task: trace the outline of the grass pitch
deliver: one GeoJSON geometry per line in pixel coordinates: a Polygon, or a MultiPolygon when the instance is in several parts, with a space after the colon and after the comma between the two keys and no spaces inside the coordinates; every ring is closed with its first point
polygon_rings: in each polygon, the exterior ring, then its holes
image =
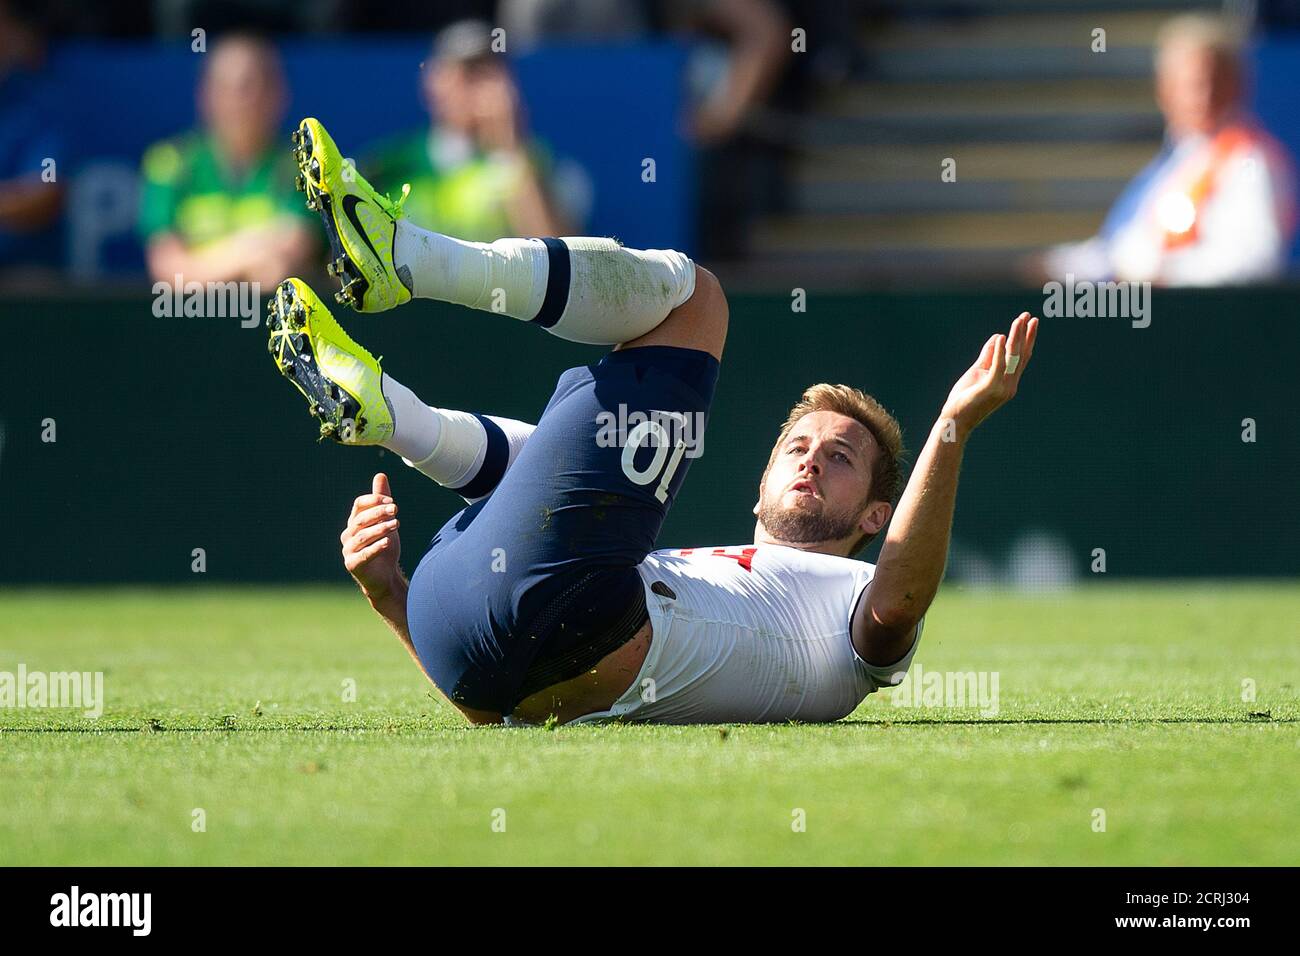
{"type": "Polygon", "coordinates": [[[1300,585],[1197,584],[1094,587],[1064,595],[977,594],[946,587],[932,610],[917,660],[925,670],[998,673],[997,716],[966,708],[895,706],[885,694],[872,695],[847,721],[826,725],[656,727],[623,725],[541,729],[469,728],[441,701],[357,595],[345,589],[19,590],[0,591],[0,671],[103,671],[106,707],[99,720],[68,710],[0,708],[0,864],[744,864],[1300,864],[1300,585]]]}

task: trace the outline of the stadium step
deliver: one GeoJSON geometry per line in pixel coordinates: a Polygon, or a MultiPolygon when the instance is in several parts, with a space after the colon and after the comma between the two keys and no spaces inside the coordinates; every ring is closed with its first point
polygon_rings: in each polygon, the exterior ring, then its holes
{"type": "Polygon", "coordinates": [[[1091,53],[1085,39],[1077,46],[958,48],[929,50],[919,47],[881,50],[873,60],[874,73],[886,80],[939,80],[961,82],[991,79],[1038,78],[1047,79],[1100,77],[1105,78],[1141,77],[1151,75],[1151,54],[1148,48],[1110,46],[1105,54],[1091,53]]]}
{"type": "Polygon", "coordinates": [[[811,116],[804,123],[800,138],[811,145],[849,145],[884,142],[912,143],[959,138],[969,142],[1004,142],[1018,140],[1151,140],[1159,138],[1162,126],[1159,114],[1149,110],[1139,112],[1101,111],[1089,113],[1041,112],[1035,114],[945,111],[921,112],[883,117],[824,118],[811,116]]]}
{"type": "Polygon", "coordinates": [[[805,214],[874,213],[1069,210],[1097,211],[1106,209],[1128,180],[1151,158],[1151,145],[1146,141],[1106,146],[1100,149],[1080,149],[1078,143],[1041,142],[1020,144],[947,142],[932,146],[872,146],[855,149],[827,149],[808,156],[792,167],[791,201],[794,208],[805,214]],[[946,157],[956,160],[956,182],[941,181],[941,165],[946,157]]]}
{"type": "MultiPolygon", "coordinates": [[[[810,252],[797,249],[759,253],[743,261],[716,265],[715,270],[730,293],[767,292],[787,284],[791,288],[802,288],[811,294],[827,292],[858,292],[864,288],[876,290],[894,288],[935,290],[944,288],[1005,287],[1009,282],[1006,266],[1008,250],[968,249],[905,248],[856,251],[839,250],[810,252]]],[[[1029,252],[1028,246],[1015,252],[1029,252]]]]}
{"type": "Polygon", "coordinates": [[[809,151],[794,164],[795,180],[811,184],[829,181],[893,182],[903,180],[937,182],[941,158],[956,157],[958,182],[977,180],[1001,180],[1013,172],[1020,181],[1057,179],[1068,182],[1087,177],[1130,178],[1152,157],[1148,142],[1110,144],[1104,149],[1081,149],[1078,143],[970,143],[948,141],[927,145],[873,145],[809,151]]]}
{"type": "Polygon", "coordinates": [[[1170,16],[1196,9],[1211,10],[1223,7],[1223,3],[1215,0],[883,0],[878,7],[887,12],[910,15],[922,14],[956,16],[1046,12],[1056,14],[1069,14],[1102,12],[1151,11],[1170,16]]]}
{"type": "Polygon", "coordinates": [[[1085,238],[1100,226],[1104,206],[1092,210],[1070,211],[1000,211],[887,214],[793,215],[767,221],[755,228],[755,250],[780,254],[797,251],[816,253],[918,248],[945,249],[1020,249],[1085,238]]]}
{"type": "Polygon", "coordinates": [[[1152,41],[1165,15],[1148,11],[1119,11],[1064,14],[1040,10],[970,16],[894,20],[863,31],[873,75],[884,81],[982,81],[1032,76],[1036,81],[1067,78],[1149,78],[1152,41]],[[1093,51],[1093,30],[1105,28],[1105,52],[1093,51]]]}
{"type": "Polygon", "coordinates": [[[1084,80],[1038,80],[1031,84],[1015,81],[987,80],[956,85],[942,82],[889,83],[869,81],[846,85],[823,95],[819,104],[819,115],[834,117],[890,117],[922,111],[1030,115],[1063,112],[1079,114],[1099,110],[1111,110],[1136,113],[1156,112],[1150,76],[1137,78],[1096,78],[1084,80]]]}
{"type": "Polygon", "coordinates": [[[736,271],[775,276],[785,263],[801,276],[810,268],[831,279],[852,277],[933,279],[934,275],[971,276],[987,281],[1011,278],[1020,253],[1092,234],[1123,187],[1158,151],[1163,125],[1152,91],[1152,43],[1162,23],[1173,14],[1218,6],[1201,0],[912,0],[884,6],[896,16],[864,24],[865,66],[863,78],[825,91],[807,117],[766,118],[756,131],[792,145],[786,212],[764,218],[751,229],[752,261],[736,271]],[[1106,29],[1106,53],[1092,52],[1092,30],[1106,29]],[[956,160],[956,182],[942,182],[942,162],[956,160]]]}
{"type": "Polygon", "coordinates": [[[1045,208],[1096,212],[1107,208],[1124,184],[1120,179],[1083,179],[1069,182],[1042,180],[1024,182],[1012,179],[940,183],[937,174],[929,181],[903,181],[867,183],[831,181],[798,185],[795,194],[795,205],[808,214],[943,212],[948,211],[1031,211],[1045,208]]]}

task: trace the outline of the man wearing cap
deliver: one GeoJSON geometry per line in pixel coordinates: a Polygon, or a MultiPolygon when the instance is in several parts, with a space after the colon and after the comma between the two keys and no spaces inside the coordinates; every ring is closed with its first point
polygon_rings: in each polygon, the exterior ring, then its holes
{"type": "Polygon", "coordinates": [[[527,133],[519,93],[503,54],[494,50],[490,26],[482,21],[467,20],[452,24],[439,33],[422,71],[422,94],[434,121],[431,127],[402,135],[381,145],[361,166],[379,191],[396,196],[408,182],[412,187],[404,212],[417,225],[473,241],[491,241],[507,235],[562,235],[571,230],[550,192],[552,165],[545,149],[527,133]]]}

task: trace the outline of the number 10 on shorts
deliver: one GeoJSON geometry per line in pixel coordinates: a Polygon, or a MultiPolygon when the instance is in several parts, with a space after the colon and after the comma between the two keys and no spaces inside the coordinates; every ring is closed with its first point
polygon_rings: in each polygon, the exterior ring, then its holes
{"type": "Polygon", "coordinates": [[[627,478],[636,485],[644,486],[660,480],[654,495],[661,503],[666,502],[668,489],[686,451],[687,445],[685,438],[680,436],[674,446],[668,432],[659,421],[647,420],[636,425],[629,433],[622,454],[622,469],[627,478]],[[635,455],[648,436],[653,436],[654,457],[646,469],[638,470],[635,466],[635,455]]]}

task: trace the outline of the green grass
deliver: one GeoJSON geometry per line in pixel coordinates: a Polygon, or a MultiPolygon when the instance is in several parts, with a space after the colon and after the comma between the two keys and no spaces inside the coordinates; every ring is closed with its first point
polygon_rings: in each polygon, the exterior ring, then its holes
{"type": "Polygon", "coordinates": [[[103,671],[107,703],[98,721],[69,710],[0,708],[0,864],[734,863],[939,864],[1300,864],[1300,698],[1300,586],[1200,584],[1096,587],[1060,596],[970,594],[947,588],[932,610],[918,660],[926,670],[998,672],[1001,709],[992,719],[968,709],[899,708],[877,694],[838,724],[721,727],[585,726],[551,729],[469,729],[440,700],[356,596],[344,590],[0,591],[0,670],[103,671]],[[194,809],[206,813],[206,832],[191,829],[194,809]],[[806,832],[791,829],[796,808],[806,813],[806,832]],[[1092,829],[1097,808],[1106,811],[1105,833],[1092,829]],[[1247,677],[1256,684],[1256,700],[1241,700],[1247,677]],[[356,681],[356,702],[342,700],[347,680],[356,681]],[[505,812],[505,832],[492,831],[496,810],[505,812]]]}

